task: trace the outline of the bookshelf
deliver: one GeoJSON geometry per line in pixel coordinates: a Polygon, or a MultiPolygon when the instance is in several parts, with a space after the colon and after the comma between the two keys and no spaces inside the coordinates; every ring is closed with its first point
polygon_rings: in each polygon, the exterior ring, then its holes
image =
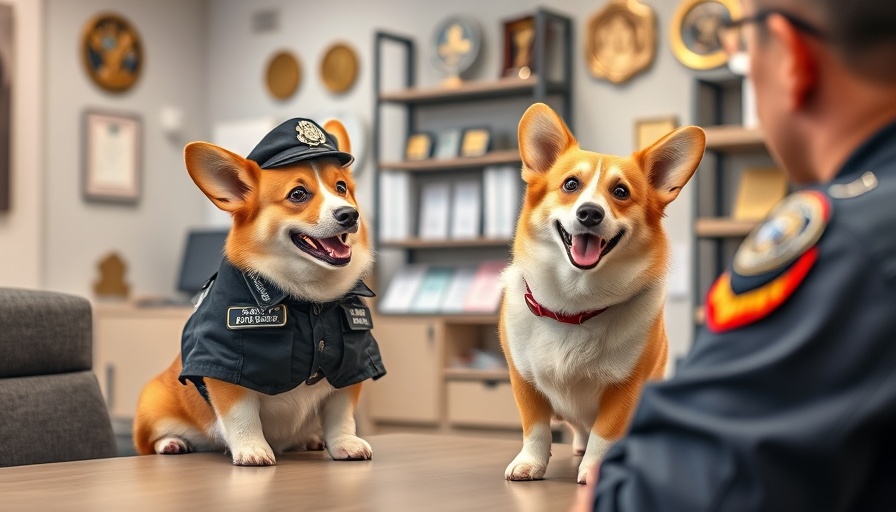
{"type": "MultiPolygon", "coordinates": [[[[461,428],[499,429],[518,435],[520,424],[506,368],[488,369],[459,366],[477,353],[494,354],[503,362],[497,337],[498,311],[423,314],[396,311],[385,298],[394,279],[412,266],[476,268],[489,262],[508,261],[513,229],[498,237],[485,230],[488,202],[486,176],[493,166],[512,167],[516,199],[520,201],[524,186],[519,172],[521,161],[516,142],[516,111],[523,112],[531,103],[553,101],[569,126],[573,124],[572,91],[572,19],[540,8],[534,12],[536,30],[532,66],[534,72],[527,78],[512,77],[472,80],[453,87],[417,85],[418,45],[412,39],[380,30],[374,37],[374,107],[373,118],[374,208],[377,213],[374,244],[380,256],[376,272],[379,299],[375,305],[374,331],[391,377],[370,385],[371,403],[370,414],[374,427],[414,426],[446,431],[461,428]],[[477,237],[435,239],[420,236],[420,230],[413,227],[417,219],[409,219],[409,236],[380,236],[394,191],[385,190],[383,177],[401,172],[415,201],[421,198],[424,185],[435,182],[455,184],[461,181],[480,181],[481,226],[477,237]],[[405,141],[412,133],[439,131],[432,125],[433,117],[457,128],[483,127],[482,119],[475,119],[479,105],[502,114],[486,120],[494,143],[483,156],[414,160],[383,158],[384,154],[404,153],[384,133],[405,141]],[[398,78],[399,86],[382,87],[388,67],[389,78],[398,78]]],[[[417,216],[419,208],[407,208],[417,216]]],[[[517,221],[514,210],[511,222],[517,221]]]]}
{"type": "Polygon", "coordinates": [[[695,182],[694,219],[693,280],[694,284],[693,319],[695,327],[705,324],[705,311],[703,301],[712,283],[726,268],[743,239],[758,225],[760,221],[733,218],[731,215],[740,173],[748,167],[775,167],[765,143],[764,134],[760,128],[743,127],[743,79],[728,72],[711,72],[697,76],[694,85],[694,123],[704,127],[706,134],[706,155],[697,173],[695,182]]]}
{"type": "Polygon", "coordinates": [[[516,164],[521,162],[518,150],[507,150],[492,151],[483,156],[451,159],[431,159],[419,161],[384,161],[379,163],[379,168],[395,171],[420,172],[447,171],[454,171],[459,169],[478,168],[484,167],[489,165],[516,164]]]}

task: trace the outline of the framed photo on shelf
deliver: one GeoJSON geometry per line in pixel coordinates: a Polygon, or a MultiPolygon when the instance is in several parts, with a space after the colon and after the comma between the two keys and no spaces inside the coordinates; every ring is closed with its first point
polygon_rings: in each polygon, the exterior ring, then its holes
{"type": "Polygon", "coordinates": [[[142,123],[138,115],[88,110],[83,113],[83,166],[82,191],[85,200],[127,203],[138,203],[141,193],[141,156],[142,123]]]}
{"type": "Polygon", "coordinates": [[[741,17],[741,8],[739,0],[682,0],[674,14],[670,30],[670,37],[673,53],[682,64],[693,69],[704,70],[715,68],[726,64],[728,57],[718,37],[718,30],[727,22],[741,17]]]}
{"type": "Polygon", "coordinates": [[[636,120],[634,133],[635,143],[635,150],[638,151],[645,149],[664,136],[677,128],[677,120],[676,116],[665,116],[653,118],[636,120]]]}
{"type": "Polygon", "coordinates": [[[534,61],[535,26],[535,17],[531,15],[504,22],[504,49],[502,77],[515,76],[525,79],[531,75],[534,61]]]}
{"type": "Polygon", "coordinates": [[[420,132],[410,135],[406,143],[404,159],[410,161],[415,161],[426,160],[432,156],[433,142],[432,134],[420,132]]]}
{"type": "Polygon", "coordinates": [[[464,130],[461,143],[460,154],[461,157],[475,157],[482,156],[487,153],[490,148],[491,142],[491,131],[487,128],[469,128],[464,130]]]}
{"type": "Polygon", "coordinates": [[[450,159],[457,158],[460,153],[460,147],[462,135],[462,130],[458,129],[452,129],[439,132],[436,138],[435,147],[433,156],[437,159],[450,159]]]}

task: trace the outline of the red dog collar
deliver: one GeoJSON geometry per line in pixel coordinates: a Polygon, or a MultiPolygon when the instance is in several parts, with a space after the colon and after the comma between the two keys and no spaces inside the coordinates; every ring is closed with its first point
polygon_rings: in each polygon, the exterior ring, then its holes
{"type": "Polygon", "coordinates": [[[526,293],[524,296],[526,303],[530,310],[535,316],[542,317],[548,317],[563,323],[579,325],[592,318],[604,312],[607,308],[596,310],[586,311],[570,315],[557,313],[547,309],[538,303],[535,299],[529,287],[528,283],[524,280],[526,288],[526,293]]]}

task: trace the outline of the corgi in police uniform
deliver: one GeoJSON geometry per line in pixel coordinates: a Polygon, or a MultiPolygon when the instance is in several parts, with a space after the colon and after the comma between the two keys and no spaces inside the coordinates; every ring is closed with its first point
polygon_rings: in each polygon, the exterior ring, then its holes
{"type": "Polygon", "coordinates": [[[192,179],[217,207],[232,214],[233,224],[225,245],[225,257],[217,274],[206,284],[183,331],[181,353],[166,370],[147,384],[139,399],[134,428],[134,442],[139,454],[176,454],[194,451],[229,450],[234,465],[274,465],[276,453],[294,449],[326,449],[335,460],[364,460],[372,458],[371,446],[357,435],[354,414],[363,380],[380,378],[385,372],[375,339],[371,336],[372,320],[363,298],[374,295],[361,281],[372,267],[373,255],[366,227],[355,200],[350,143],[344,126],[334,119],[321,126],[309,119],[297,118],[284,122],[266,135],[246,158],[209,143],[195,142],[185,147],[185,164],[192,179]]]}

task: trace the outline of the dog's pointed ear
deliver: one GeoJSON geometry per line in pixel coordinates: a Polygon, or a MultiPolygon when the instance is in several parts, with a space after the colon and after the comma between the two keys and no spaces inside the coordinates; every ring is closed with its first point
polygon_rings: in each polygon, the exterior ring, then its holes
{"type": "Polygon", "coordinates": [[[343,123],[336,119],[328,119],[323,125],[324,130],[334,136],[336,139],[339,151],[347,153],[351,153],[351,145],[347,131],[343,123]]]}
{"type": "Polygon", "coordinates": [[[705,148],[705,133],[701,128],[694,126],[686,126],[669,133],[647,148],[638,153],[644,170],[652,187],[656,190],[664,207],[675,199],[696,170],[704,154],[705,148]]]}
{"type": "Polygon", "coordinates": [[[192,179],[203,192],[218,208],[233,213],[245,206],[250,192],[256,188],[259,169],[257,165],[234,153],[213,144],[205,142],[194,142],[185,146],[184,157],[187,169],[192,179]]]}
{"type": "Polygon", "coordinates": [[[535,103],[527,109],[521,119],[518,130],[519,148],[522,161],[524,165],[523,172],[523,179],[528,183],[530,178],[548,171],[560,156],[571,147],[576,146],[577,142],[561,118],[548,106],[542,103],[535,103]]]}

